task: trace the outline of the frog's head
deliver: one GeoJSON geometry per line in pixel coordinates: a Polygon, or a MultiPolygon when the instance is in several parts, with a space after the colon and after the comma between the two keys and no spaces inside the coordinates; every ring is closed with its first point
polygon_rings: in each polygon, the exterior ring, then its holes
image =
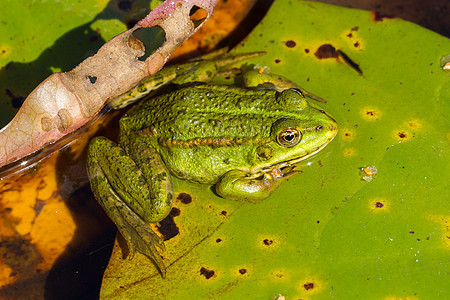
{"type": "Polygon", "coordinates": [[[277,109],[277,111],[283,111],[278,119],[271,124],[270,140],[266,143],[256,146],[254,152],[252,153],[254,165],[253,173],[274,173],[281,171],[281,176],[285,176],[292,171],[292,166],[310,157],[318,152],[322,149],[336,136],[338,129],[337,122],[328,114],[324,111],[309,104],[299,89],[289,89],[277,94],[277,102],[281,109],[277,109]]]}

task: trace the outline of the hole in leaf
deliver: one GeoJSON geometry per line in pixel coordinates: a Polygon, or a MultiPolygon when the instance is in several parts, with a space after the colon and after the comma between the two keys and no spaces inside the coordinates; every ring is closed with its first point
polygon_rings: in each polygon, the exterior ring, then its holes
{"type": "Polygon", "coordinates": [[[91,84],[95,84],[96,80],[97,82],[97,77],[96,76],[92,76],[88,75],[87,77],[89,80],[91,84]]]}
{"type": "Polygon", "coordinates": [[[151,55],[159,48],[163,45],[166,40],[166,38],[164,30],[158,26],[153,26],[155,27],[140,28],[133,32],[133,36],[138,39],[144,44],[145,50],[145,54],[137,59],[141,61],[144,61],[151,55]]]}
{"type": "Polygon", "coordinates": [[[310,282],[306,283],[303,285],[305,290],[309,290],[314,288],[314,284],[313,282],[310,282]]]}
{"type": "Polygon", "coordinates": [[[273,240],[265,239],[264,238],[263,243],[264,245],[269,246],[272,244],[273,244],[273,240]]]}
{"type": "Polygon", "coordinates": [[[168,216],[158,223],[160,223],[160,226],[158,227],[158,231],[163,235],[163,240],[166,241],[178,235],[180,231],[176,224],[173,218],[180,215],[180,211],[178,208],[172,207],[172,209],[168,216]]]}
{"type": "Polygon", "coordinates": [[[381,208],[385,205],[381,202],[376,202],[375,205],[376,208],[381,208]]]}
{"type": "Polygon", "coordinates": [[[240,270],[239,268],[239,273],[243,275],[243,274],[247,273],[247,269],[243,268],[241,268],[240,270]]]}
{"type": "Polygon", "coordinates": [[[337,58],[338,56],[336,49],[330,44],[324,44],[320,46],[314,54],[319,59],[333,58],[337,58]]]}
{"type": "Polygon", "coordinates": [[[204,276],[207,279],[209,279],[214,276],[215,273],[214,270],[210,270],[204,267],[203,266],[200,270],[200,274],[204,276]]]}
{"type": "Polygon", "coordinates": [[[195,28],[196,28],[202,24],[208,15],[207,11],[195,5],[191,8],[190,14],[190,18],[193,23],[195,28]]]}
{"type": "Polygon", "coordinates": [[[289,40],[285,42],[285,45],[289,48],[294,48],[296,46],[296,42],[292,40],[289,40]]]}

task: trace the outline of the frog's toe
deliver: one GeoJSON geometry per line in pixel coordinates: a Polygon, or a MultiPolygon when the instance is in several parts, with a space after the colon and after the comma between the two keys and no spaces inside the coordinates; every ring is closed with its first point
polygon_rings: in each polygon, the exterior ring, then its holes
{"type": "Polygon", "coordinates": [[[120,212],[115,220],[117,226],[121,234],[125,240],[129,251],[128,256],[130,260],[133,258],[136,252],[142,253],[153,260],[159,268],[164,279],[166,270],[163,260],[158,251],[165,251],[164,241],[151,229],[149,225],[145,222],[129,208],[125,205],[115,205],[116,209],[120,212]]]}
{"type": "Polygon", "coordinates": [[[133,224],[127,224],[130,226],[126,226],[126,229],[120,227],[119,230],[127,243],[128,251],[129,249],[128,256],[129,260],[132,260],[136,252],[142,253],[144,255],[152,259],[156,264],[160,270],[163,278],[165,278],[166,269],[162,258],[158,250],[165,251],[164,241],[143,221],[134,221],[133,224]],[[138,225],[135,223],[143,223],[138,225]]]}

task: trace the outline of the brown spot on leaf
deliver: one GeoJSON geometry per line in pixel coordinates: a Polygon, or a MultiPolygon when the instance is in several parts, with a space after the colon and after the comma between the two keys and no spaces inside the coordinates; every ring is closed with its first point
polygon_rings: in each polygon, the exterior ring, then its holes
{"type": "Polygon", "coordinates": [[[381,112],[378,108],[372,107],[364,107],[361,112],[363,117],[366,121],[377,121],[381,116],[381,112]]]}
{"type": "Polygon", "coordinates": [[[353,140],[355,136],[355,132],[353,130],[347,129],[343,129],[341,132],[342,139],[348,141],[353,140]]]}
{"type": "Polygon", "coordinates": [[[304,51],[305,53],[309,53],[311,51],[309,49],[305,48],[304,51]]]}
{"type": "Polygon", "coordinates": [[[413,138],[414,138],[414,134],[413,134],[406,130],[401,129],[399,130],[395,130],[393,133],[393,137],[400,142],[404,142],[409,140],[413,138]]]}
{"type": "Polygon", "coordinates": [[[289,48],[294,48],[296,46],[296,42],[292,40],[289,40],[285,42],[285,45],[289,48]]]}
{"type": "Polygon", "coordinates": [[[46,117],[43,117],[41,120],[41,127],[44,132],[47,132],[53,129],[53,123],[50,118],[46,117]]]}
{"type": "Polygon", "coordinates": [[[338,54],[335,48],[330,44],[323,44],[316,50],[315,55],[318,59],[335,58],[339,57],[338,56],[338,54]]]}
{"type": "Polygon", "coordinates": [[[243,274],[247,273],[247,269],[243,268],[241,268],[240,270],[239,268],[239,273],[243,275],[243,274]]]}
{"type": "Polygon", "coordinates": [[[275,272],[275,277],[280,278],[284,277],[284,274],[281,272],[277,272],[276,274],[275,272]]]}
{"type": "Polygon", "coordinates": [[[60,109],[57,114],[57,118],[56,116],[55,121],[57,127],[60,132],[63,132],[67,130],[72,124],[72,117],[70,113],[67,109],[60,109]]]}
{"type": "Polygon", "coordinates": [[[223,210],[222,212],[221,210],[221,215],[226,216],[227,216],[228,212],[227,214],[227,211],[223,210]]]}
{"type": "Polygon", "coordinates": [[[214,276],[215,272],[212,270],[207,269],[204,267],[203,266],[200,270],[200,275],[202,275],[207,279],[209,279],[214,276]]]}
{"type": "Polygon", "coordinates": [[[219,243],[223,240],[221,238],[217,238],[216,241],[216,243],[219,243]]]}
{"type": "Polygon", "coordinates": [[[308,282],[307,284],[306,282],[303,286],[305,290],[310,290],[314,288],[314,283],[312,282],[308,282]]]}
{"type": "Polygon", "coordinates": [[[273,61],[277,64],[281,62],[281,60],[280,59],[276,59],[273,61]]]}
{"type": "Polygon", "coordinates": [[[407,123],[408,127],[410,127],[412,129],[416,129],[416,130],[421,128],[422,126],[422,124],[420,120],[409,120],[407,123]]]}
{"type": "Polygon", "coordinates": [[[380,213],[384,212],[389,211],[390,207],[390,201],[389,203],[388,199],[382,198],[374,198],[369,200],[369,209],[374,213],[380,213]]]}
{"type": "Polygon", "coordinates": [[[397,135],[400,139],[404,139],[407,138],[407,133],[403,131],[399,131],[397,134],[397,135]]]}
{"type": "Polygon", "coordinates": [[[178,194],[177,199],[178,200],[184,204],[188,204],[192,202],[192,196],[190,194],[184,193],[183,192],[178,194]]]}

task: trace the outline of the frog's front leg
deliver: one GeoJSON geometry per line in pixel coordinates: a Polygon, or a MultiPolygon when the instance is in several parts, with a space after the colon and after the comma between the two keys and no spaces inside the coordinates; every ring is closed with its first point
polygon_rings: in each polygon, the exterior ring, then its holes
{"type": "Polygon", "coordinates": [[[283,181],[295,173],[296,172],[290,172],[287,176],[283,176],[282,172],[278,169],[274,168],[271,172],[262,175],[255,178],[252,174],[239,170],[231,170],[223,175],[216,184],[215,188],[217,193],[225,199],[256,202],[266,199],[274,191],[280,186],[283,181]]]}
{"type": "Polygon", "coordinates": [[[172,190],[171,179],[167,170],[158,154],[148,147],[140,154],[141,159],[132,158],[120,147],[113,142],[103,137],[99,137],[90,141],[88,159],[88,172],[92,190],[97,200],[117,226],[128,246],[130,258],[131,260],[136,251],[153,258],[160,269],[163,277],[165,277],[165,266],[156,248],[164,251],[164,244],[162,240],[150,227],[147,222],[160,222],[170,211],[172,203],[172,190]]]}

